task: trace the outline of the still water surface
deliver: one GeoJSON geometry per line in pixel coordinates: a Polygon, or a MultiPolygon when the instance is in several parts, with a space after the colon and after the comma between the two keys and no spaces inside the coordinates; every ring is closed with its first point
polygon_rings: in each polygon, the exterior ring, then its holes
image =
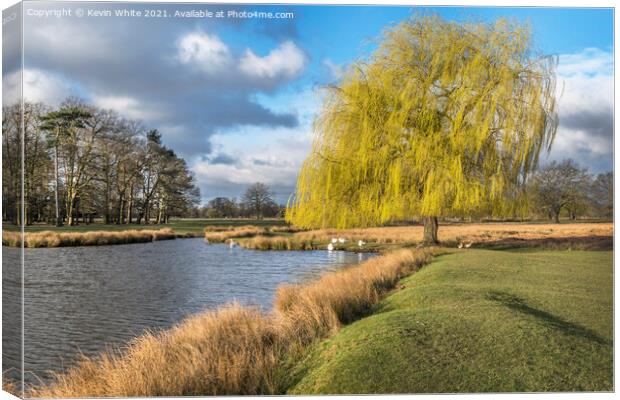
{"type": "Polygon", "coordinates": [[[312,278],[327,270],[331,270],[367,259],[371,255],[340,252],[314,251],[254,251],[220,245],[206,245],[202,239],[184,239],[143,244],[45,249],[25,249],[25,376],[27,381],[33,383],[39,378],[46,379],[46,370],[61,370],[71,365],[78,353],[93,355],[110,346],[122,345],[145,330],[167,328],[191,314],[236,300],[244,304],[254,304],[266,309],[271,307],[275,288],[283,282],[297,282],[312,278]]]}

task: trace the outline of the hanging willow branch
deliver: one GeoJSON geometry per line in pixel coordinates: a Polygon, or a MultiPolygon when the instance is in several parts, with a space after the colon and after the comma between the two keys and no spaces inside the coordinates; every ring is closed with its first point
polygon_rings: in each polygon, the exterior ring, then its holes
{"type": "Polygon", "coordinates": [[[530,35],[527,27],[501,20],[491,24],[457,24],[435,16],[411,19],[386,32],[383,41],[370,60],[353,65],[337,87],[328,91],[321,113],[315,122],[315,134],[312,153],[305,161],[298,178],[296,194],[287,208],[287,220],[303,227],[359,227],[376,225],[394,220],[425,216],[503,215],[518,213],[525,205],[521,184],[536,167],[540,152],[551,149],[558,122],[555,99],[555,57],[533,57],[530,47],[530,35]]]}

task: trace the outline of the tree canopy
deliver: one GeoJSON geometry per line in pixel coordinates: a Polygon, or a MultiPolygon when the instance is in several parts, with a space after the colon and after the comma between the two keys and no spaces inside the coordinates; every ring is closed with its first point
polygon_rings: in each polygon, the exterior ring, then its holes
{"type": "Polygon", "coordinates": [[[499,215],[517,212],[525,204],[523,187],[528,175],[536,168],[540,152],[551,148],[557,127],[555,95],[555,57],[536,57],[532,51],[528,27],[504,20],[489,24],[464,24],[446,21],[438,17],[413,17],[384,33],[381,43],[369,59],[352,65],[338,84],[328,88],[321,112],[316,120],[313,147],[300,172],[295,195],[286,211],[288,220],[302,227],[361,227],[417,217],[480,215],[499,215]]]}
{"type": "Polygon", "coordinates": [[[40,103],[32,103],[16,104],[3,107],[3,220],[16,224],[29,224],[54,221],[58,225],[64,223],[75,225],[81,219],[88,224],[101,215],[105,223],[166,223],[169,218],[186,215],[199,201],[199,191],[195,184],[195,179],[185,160],[162,143],[161,136],[157,130],[146,131],[139,122],[126,119],[112,111],[100,109],[75,98],[69,98],[54,110],[40,103]],[[25,157],[21,161],[22,149],[25,157]],[[23,210],[21,202],[23,194],[23,210]]]}

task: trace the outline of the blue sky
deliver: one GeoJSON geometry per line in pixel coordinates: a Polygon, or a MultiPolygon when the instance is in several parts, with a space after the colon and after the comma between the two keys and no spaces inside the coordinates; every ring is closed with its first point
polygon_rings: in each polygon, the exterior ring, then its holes
{"type": "MultiPolygon", "coordinates": [[[[77,95],[94,104],[142,121],[146,128],[159,128],[166,143],[187,159],[197,177],[204,201],[220,195],[240,197],[246,186],[258,180],[270,184],[279,201],[284,201],[293,190],[298,169],[310,149],[313,120],[320,108],[321,88],[337,81],[348,64],[371,54],[382,31],[410,17],[413,13],[438,14],[449,20],[489,22],[502,17],[530,23],[534,45],[539,53],[559,55],[558,82],[563,91],[560,101],[560,127],[553,151],[543,162],[570,157],[595,172],[612,170],[613,164],[613,9],[467,7],[336,6],[256,5],[154,5],[119,3],[52,3],[25,2],[24,10],[52,11],[59,8],[91,10],[142,9],[164,9],[168,12],[196,10],[253,10],[294,13],[294,18],[275,20],[173,18],[63,17],[26,15],[24,23],[25,55],[24,95],[27,99],[57,106],[66,96],[77,95]]],[[[3,94],[6,102],[15,97],[17,85],[15,68],[5,60],[3,94]]]]}

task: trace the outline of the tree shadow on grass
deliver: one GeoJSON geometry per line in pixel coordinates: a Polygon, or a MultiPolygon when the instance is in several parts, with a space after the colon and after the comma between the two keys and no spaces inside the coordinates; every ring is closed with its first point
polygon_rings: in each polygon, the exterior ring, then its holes
{"type": "Polygon", "coordinates": [[[530,306],[520,297],[504,292],[493,291],[486,296],[490,300],[498,302],[511,309],[518,312],[535,317],[540,322],[549,327],[559,330],[565,334],[587,339],[601,345],[611,345],[612,341],[601,336],[592,330],[582,326],[565,320],[548,312],[530,306]]]}

